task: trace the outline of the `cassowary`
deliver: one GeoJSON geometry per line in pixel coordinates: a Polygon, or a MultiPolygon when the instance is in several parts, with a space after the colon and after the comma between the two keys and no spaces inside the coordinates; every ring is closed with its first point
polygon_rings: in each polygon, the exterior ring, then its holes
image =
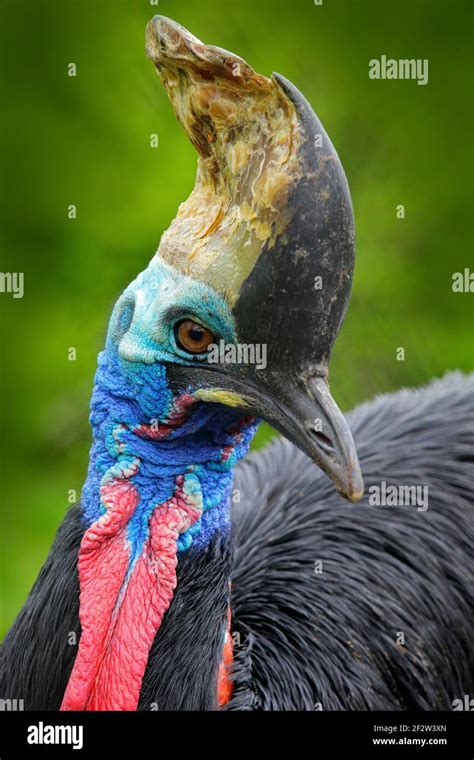
{"type": "Polygon", "coordinates": [[[470,593],[472,417],[474,384],[472,378],[453,373],[425,388],[381,397],[348,415],[358,454],[348,425],[328,391],[328,360],[348,304],[354,260],[353,214],[346,179],[335,150],[308,103],[289,81],[276,74],[270,79],[257,74],[239,57],[202,43],[175,22],[156,16],[147,27],[147,52],[157,68],[180,121],[200,156],[195,188],[164,235],[155,258],[119,298],[112,315],[104,351],[100,353],[91,404],[92,448],[81,504],[68,511],[36,583],[2,646],[0,698],[23,699],[27,710],[178,710],[451,709],[452,701],[472,692],[472,609],[470,593]],[[241,462],[261,417],[286,436],[241,462]],[[370,498],[375,493],[387,496],[385,505],[370,498]]]}

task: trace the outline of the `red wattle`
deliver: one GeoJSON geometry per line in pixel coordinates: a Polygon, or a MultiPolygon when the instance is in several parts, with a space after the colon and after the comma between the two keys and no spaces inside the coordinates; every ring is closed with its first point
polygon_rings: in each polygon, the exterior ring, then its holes
{"type": "Polygon", "coordinates": [[[231,610],[229,606],[228,611],[227,624],[224,643],[222,660],[219,667],[218,676],[218,707],[224,707],[230,700],[233,693],[233,683],[231,673],[233,662],[233,643],[231,629],[231,610]]]}
{"type": "Polygon", "coordinates": [[[130,481],[117,480],[102,487],[101,498],[107,509],[106,513],[87,530],[82,539],[78,563],[80,587],[80,619],[82,631],[78,652],[60,710],[136,710],[149,651],[164,615],[170,604],[176,584],[177,542],[179,534],[186,530],[199,518],[201,511],[182,490],[183,478],[178,477],[176,494],[168,501],[156,507],[149,524],[149,534],[140,555],[129,572],[130,550],[126,535],[127,526],[139,501],[139,493],[130,481]]]}

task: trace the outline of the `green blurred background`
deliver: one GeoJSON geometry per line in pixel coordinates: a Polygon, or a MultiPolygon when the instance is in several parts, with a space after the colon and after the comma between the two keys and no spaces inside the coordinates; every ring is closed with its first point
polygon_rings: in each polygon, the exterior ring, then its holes
{"type": "MultiPolygon", "coordinates": [[[[424,382],[450,368],[471,369],[473,356],[472,294],[451,292],[452,273],[472,264],[472,70],[469,49],[472,44],[472,1],[415,0],[324,0],[322,7],[309,0],[160,0],[157,6],[146,0],[66,0],[31,2],[2,2],[3,140],[2,271],[25,272],[25,294],[22,300],[1,293],[3,358],[1,399],[2,407],[2,634],[17,613],[39,569],[66,508],[69,488],[79,492],[86,472],[89,445],[88,404],[97,354],[102,345],[109,314],[117,295],[149,261],[163,232],[194,184],[196,157],[173,113],[157,75],[144,54],[145,22],[156,12],[176,19],[205,41],[237,52],[261,73],[281,72],[296,84],[313,105],[340,153],[352,190],[357,226],[358,258],[351,306],[332,359],[331,386],[343,410],[378,393],[424,382]],[[421,87],[413,81],[373,81],[368,78],[368,61],[383,54],[395,58],[429,58],[429,84],[421,87]],[[77,220],[67,220],[67,205],[77,205],[77,220]],[[396,219],[396,205],[405,205],[406,219],[396,219]],[[159,134],[159,148],[150,148],[150,133],[159,134]],[[396,347],[405,347],[405,361],[396,361],[396,347]],[[75,79],[66,75],[71,61],[78,67],[75,79]],[[68,347],[77,349],[77,361],[68,361],[68,347]]],[[[257,434],[260,446],[272,432],[266,427],[257,434]]]]}

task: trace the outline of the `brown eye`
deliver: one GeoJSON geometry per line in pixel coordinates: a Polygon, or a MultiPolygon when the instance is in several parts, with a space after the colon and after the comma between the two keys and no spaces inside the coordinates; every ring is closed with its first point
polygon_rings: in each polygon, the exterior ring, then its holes
{"type": "Polygon", "coordinates": [[[214,336],[208,329],[190,319],[185,319],[178,323],[175,328],[175,334],[178,345],[183,349],[191,353],[201,353],[207,350],[208,346],[214,341],[214,336]]]}

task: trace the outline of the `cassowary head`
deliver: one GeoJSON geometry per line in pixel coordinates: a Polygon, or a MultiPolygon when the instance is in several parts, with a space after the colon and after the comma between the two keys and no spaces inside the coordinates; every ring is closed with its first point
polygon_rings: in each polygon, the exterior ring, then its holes
{"type": "Polygon", "coordinates": [[[329,356],[348,304],[354,261],[354,227],[350,195],[342,166],[328,136],[306,100],[292,84],[276,73],[269,79],[254,72],[242,59],[220,48],[204,45],[178,24],[158,15],[147,24],[146,51],[158,70],[177,116],[199,155],[195,187],[165,234],[151,263],[126,290],[115,307],[108,336],[108,350],[115,353],[124,371],[137,377],[151,366],[165,367],[167,382],[175,401],[184,394],[202,402],[214,402],[266,420],[296,444],[331,477],[340,493],[354,501],[362,497],[363,485],[353,439],[344,418],[330,395],[327,381],[329,356]]]}

